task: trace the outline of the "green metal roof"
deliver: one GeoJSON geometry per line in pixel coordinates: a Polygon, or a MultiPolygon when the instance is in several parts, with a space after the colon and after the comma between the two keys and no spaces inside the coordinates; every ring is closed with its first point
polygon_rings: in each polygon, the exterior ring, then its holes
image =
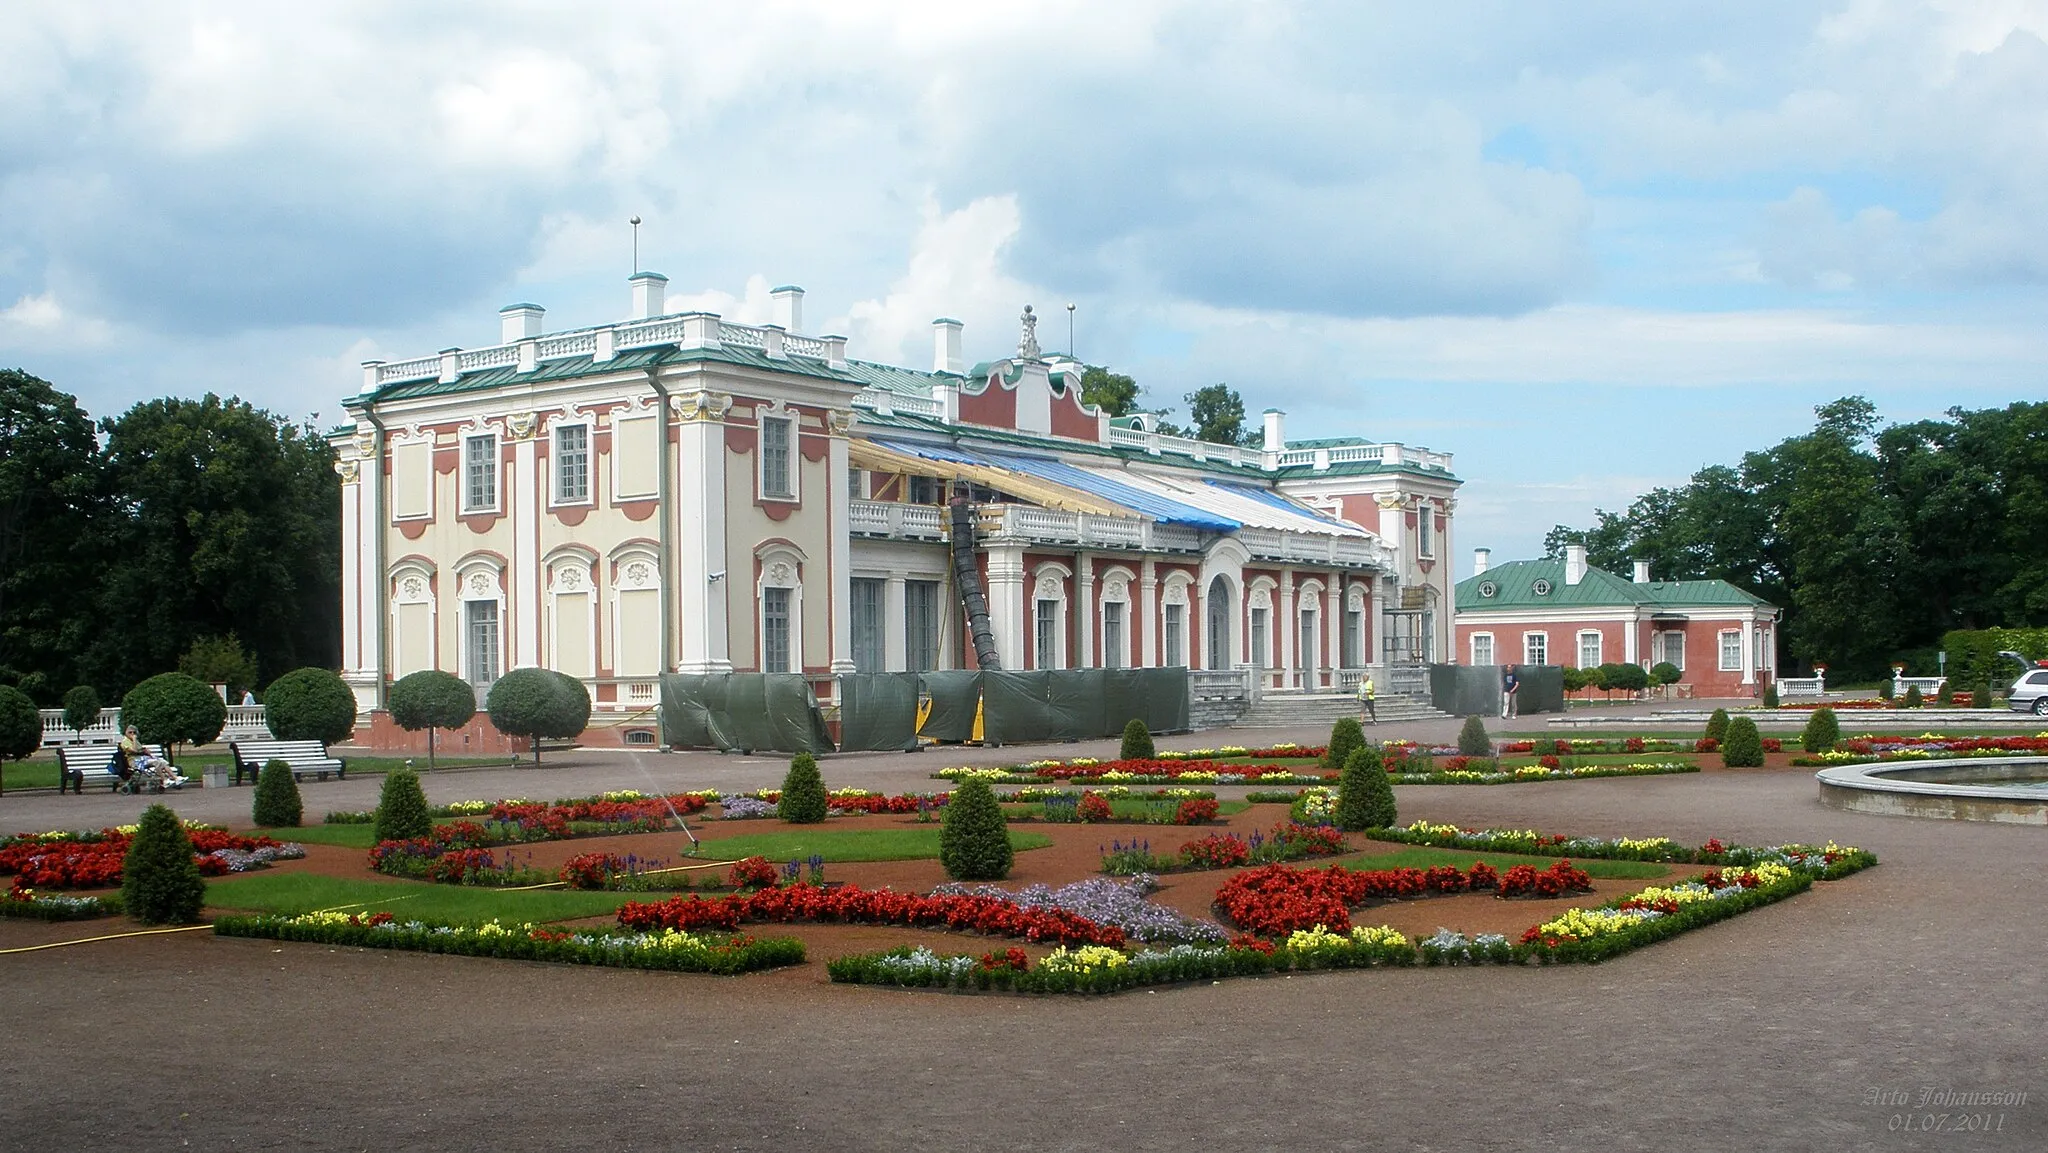
{"type": "Polygon", "coordinates": [[[1638,584],[1591,565],[1575,586],[1565,582],[1565,562],[1559,558],[1504,562],[1455,585],[1455,603],[1458,612],[1574,607],[1629,607],[1678,608],[1705,606],[1769,606],[1765,601],[1722,580],[1667,581],[1638,584]],[[1480,594],[1480,585],[1492,585],[1494,592],[1490,597],[1480,594]],[[1538,581],[1547,582],[1547,592],[1536,592],[1538,581]]]}
{"type": "Polygon", "coordinates": [[[702,362],[725,363],[816,378],[861,383],[852,373],[830,369],[824,362],[806,358],[772,359],[759,349],[730,346],[715,348],[685,349],[667,346],[623,351],[601,364],[588,354],[541,361],[533,371],[521,372],[514,365],[470,371],[450,383],[431,378],[394,383],[381,388],[373,395],[376,402],[463,393],[515,384],[540,383],[656,365],[702,362]]]}

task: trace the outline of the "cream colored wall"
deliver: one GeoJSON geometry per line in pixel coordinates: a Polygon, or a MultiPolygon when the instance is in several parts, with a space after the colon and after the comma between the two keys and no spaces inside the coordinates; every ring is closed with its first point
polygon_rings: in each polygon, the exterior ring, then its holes
{"type": "MultiPolygon", "coordinates": [[[[725,583],[730,634],[730,657],[735,669],[759,668],[757,551],[766,540],[788,540],[802,552],[801,649],[804,668],[825,668],[831,664],[831,590],[828,532],[831,482],[829,455],[814,463],[796,452],[801,507],[782,522],[772,519],[754,502],[756,454],[726,451],[728,577],[725,583]]],[[[807,418],[804,432],[816,431],[807,418]]]]}

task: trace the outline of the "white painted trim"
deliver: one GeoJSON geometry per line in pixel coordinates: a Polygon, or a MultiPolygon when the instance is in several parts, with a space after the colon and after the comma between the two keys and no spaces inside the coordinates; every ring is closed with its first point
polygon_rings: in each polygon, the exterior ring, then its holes
{"type": "Polygon", "coordinates": [[[505,479],[502,458],[503,437],[495,431],[480,429],[475,431],[463,430],[459,435],[457,506],[459,515],[494,515],[502,513],[505,506],[505,479]],[[491,441],[491,451],[493,502],[488,505],[473,505],[469,503],[471,494],[469,483],[473,449],[472,440],[486,438],[491,441]]]}
{"type": "Polygon", "coordinates": [[[1468,662],[1474,666],[1490,666],[1497,663],[1498,651],[1494,634],[1489,631],[1476,631],[1468,635],[1468,662]],[[1487,659],[1482,662],[1476,644],[1483,638],[1488,644],[1487,659]]]}
{"type": "Polygon", "coordinates": [[[549,458],[547,493],[548,508],[593,508],[598,502],[598,471],[595,418],[587,416],[579,420],[551,421],[548,426],[549,458]],[[585,494],[581,499],[563,500],[559,494],[561,471],[560,430],[578,426],[585,430],[585,494]]]}

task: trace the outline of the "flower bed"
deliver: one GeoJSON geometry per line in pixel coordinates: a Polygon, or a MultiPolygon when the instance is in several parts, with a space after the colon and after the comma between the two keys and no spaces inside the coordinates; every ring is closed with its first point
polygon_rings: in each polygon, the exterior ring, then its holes
{"type": "Polygon", "coordinates": [[[734,929],[743,921],[821,921],[936,927],[1065,944],[1122,945],[1126,931],[1058,908],[1026,907],[1010,896],[936,894],[927,896],[846,886],[831,888],[798,884],[712,899],[683,895],[658,903],[628,902],[617,911],[620,926],[635,929],[734,929]]]}
{"type": "Polygon", "coordinates": [[[1992,757],[2022,755],[2048,755],[2048,735],[1999,737],[1952,737],[1929,733],[1914,737],[1882,735],[1863,735],[1844,739],[1832,751],[1792,757],[1790,764],[1801,767],[1824,767],[1836,765],[1948,758],[1992,757]]]}
{"type": "Polygon", "coordinates": [[[1276,825],[1270,835],[1254,830],[1248,837],[1229,832],[1211,834],[1182,846],[1174,858],[1152,855],[1148,841],[1126,844],[1118,840],[1103,850],[1102,870],[1113,875],[1211,870],[1343,854],[1349,849],[1340,830],[1328,825],[1308,825],[1290,821],[1276,825]]]}
{"type": "Polygon", "coordinates": [[[61,921],[80,920],[118,914],[124,910],[119,893],[100,896],[76,896],[58,893],[43,893],[21,886],[18,877],[15,886],[0,899],[0,917],[61,921]]]}
{"type": "Polygon", "coordinates": [[[1768,863],[1749,868],[1715,870],[1676,885],[1647,888],[1590,910],[1573,908],[1524,932],[1517,957],[1532,957],[1544,964],[1567,961],[1595,963],[1805,891],[1814,883],[1815,875],[1768,863]]]}
{"type": "MultiPolygon", "coordinates": [[[[1220,805],[1212,794],[1194,795],[1194,789],[1162,789],[1148,795],[1133,796],[1127,788],[1115,787],[1110,791],[1085,790],[1078,794],[1063,790],[1019,790],[1033,794],[1031,803],[1042,805],[1039,819],[1051,823],[1130,823],[1186,826],[1206,823],[1219,817],[1220,805]]],[[[1029,816],[1011,816],[1011,821],[1030,820],[1029,816]]]]}
{"type": "Polygon", "coordinates": [[[1124,881],[1090,878],[1054,889],[1041,884],[1028,886],[1013,895],[993,885],[945,884],[936,889],[933,894],[1005,899],[1027,909],[1054,909],[1121,930],[1129,939],[1147,942],[1176,941],[1221,941],[1225,935],[1219,926],[1188,918],[1172,908],[1144,899],[1158,887],[1155,878],[1140,874],[1124,881]]]}
{"type": "MultiPolygon", "coordinates": [[[[584,798],[567,798],[544,802],[521,798],[459,801],[431,808],[428,813],[434,818],[477,817],[518,820],[514,814],[530,816],[537,811],[556,811],[563,822],[627,823],[644,818],[667,819],[671,814],[688,815],[700,812],[720,797],[714,789],[657,796],[622,789],[584,798]]],[[[333,811],[326,814],[324,824],[371,824],[376,820],[373,811],[333,811]]]]}
{"type": "Polygon", "coordinates": [[[398,921],[389,911],[363,914],[321,912],[304,914],[223,917],[213,924],[217,935],[563,963],[723,974],[733,974],[802,963],[805,958],[803,943],[791,938],[757,939],[739,934],[722,940],[673,929],[627,933],[585,930],[569,931],[528,924],[505,926],[494,920],[481,925],[442,924],[416,920],[398,921]]]}
{"type": "MultiPolygon", "coordinates": [[[[959,781],[977,777],[992,784],[1019,784],[1048,781],[1086,781],[1124,784],[1319,785],[1339,779],[1338,772],[1299,770],[1277,765],[1228,765],[1206,760],[1175,761],[1166,759],[1099,761],[1084,758],[1066,762],[1049,761],[1005,768],[947,768],[933,776],[959,781]]],[[[1625,765],[1543,766],[1530,765],[1504,769],[1492,762],[1453,757],[1440,768],[1412,748],[1386,761],[1391,780],[1398,784],[1491,784],[1698,772],[1698,765],[1673,762],[1642,762],[1625,765]],[[1493,766],[1481,769],[1465,767],[1473,762],[1493,766]]]]}
{"type": "MultiPolygon", "coordinates": [[[[136,826],[120,826],[94,832],[66,831],[19,835],[0,842],[0,875],[15,875],[17,886],[44,889],[85,889],[118,887],[123,881],[123,863],[136,826]]],[[[214,876],[264,867],[274,860],[305,857],[303,846],[279,842],[267,836],[237,836],[217,827],[187,823],[186,830],[202,873],[214,876]]]]}
{"type": "Polygon", "coordinates": [[[1829,842],[1822,846],[1791,844],[1757,847],[1727,843],[1715,838],[1698,847],[1684,847],[1667,838],[1597,838],[1544,834],[1534,830],[1474,829],[1417,821],[1404,828],[1370,829],[1365,834],[1374,840],[1457,849],[1515,853],[1529,855],[1719,865],[1776,864],[1832,880],[1878,863],[1873,853],[1829,842]]]}
{"type": "MultiPolygon", "coordinates": [[[[1499,887],[1501,879],[1493,868],[1477,862],[1470,871],[1447,866],[1354,872],[1336,864],[1325,869],[1291,869],[1277,864],[1249,870],[1230,879],[1219,890],[1214,903],[1220,918],[1247,932],[1270,936],[1320,926],[1336,930],[1350,927],[1349,910],[1372,900],[1401,900],[1499,887]]],[[[1590,889],[1584,873],[1574,870],[1552,874],[1546,886],[1560,892],[1590,889]]],[[[1537,892],[1533,879],[1527,892],[1512,895],[1557,895],[1537,892]]]]}

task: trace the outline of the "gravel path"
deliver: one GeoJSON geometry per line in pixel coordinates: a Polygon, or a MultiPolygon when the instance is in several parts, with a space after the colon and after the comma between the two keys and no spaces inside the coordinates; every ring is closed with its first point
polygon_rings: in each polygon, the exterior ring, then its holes
{"type": "MultiPolygon", "coordinates": [[[[1500,787],[1401,787],[1402,817],[1604,834],[1653,833],[1754,842],[1832,838],[1876,850],[1882,867],[1597,968],[1378,971],[1248,980],[1091,1000],[955,996],[830,986],[821,982],[636,973],[171,935],[0,956],[6,999],[0,1149],[666,1149],[1180,1149],[2048,1149],[2048,1046],[2041,1035],[2048,840],[2035,828],[1857,815],[1820,807],[1810,772],[1773,770],[1500,787]],[[2004,1128],[1988,1135],[1892,1132],[1940,1114],[1990,1113],[2004,1128]],[[1922,1089],[2027,1094],[2016,1107],[1917,1106],[1922,1089]]],[[[445,771],[427,782],[434,798],[779,784],[780,759],[592,752],[547,769],[445,771]]],[[[1016,750],[829,758],[827,781],[896,790],[929,788],[932,767],[1018,760],[1016,750]]],[[[6,796],[0,828],[96,825],[133,816],[136,798],[6,796]]],[[[174,796],[187,816],[244,820],[247,789],[174,796]]],[[[307,785],[308,810],[370,807],[375,781],[307,785]]],[[[1240,731],[1164,741],[1168,748],[1287,739],[1285,733],[1240,731]]],[[[31,927],[0,923],[0,949],[31,940],[31,927]]],[[[1108,742],[1058,746],[1045,755],[1091,755],[1108,742]]]]}

